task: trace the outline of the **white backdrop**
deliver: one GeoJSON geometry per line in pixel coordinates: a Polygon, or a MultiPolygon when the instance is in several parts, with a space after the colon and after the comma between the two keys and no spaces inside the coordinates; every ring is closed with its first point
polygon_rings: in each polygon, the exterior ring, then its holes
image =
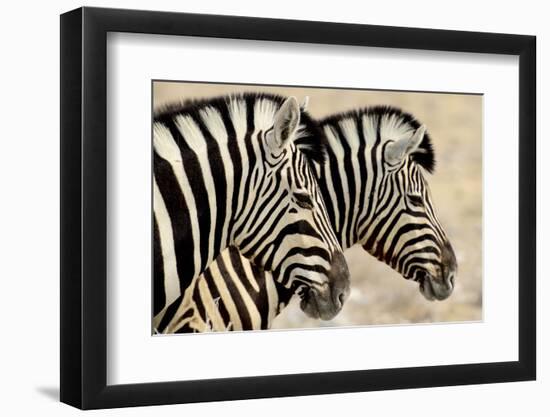
{"type": "MultiPolygon", "coordinates": [[[[0,409],[7,415],[38,413],[72,416],[76,411],[57,402],[59,333],[58,314],[59,233],[58,140],[59,40],[58,13],[81,6],[79,2],[63,0],[53,4],[37,2],[5,5],[2,14],[2,88],[3,142],[0,170],[3,192],[0,221],[2,262],[0,268],[4,292],[0,306],[5,328],[0,359],[2,398],[0,409]]],[[[489,414],[510,415],[547,415],[550,367],[545,355],[539,355],[539,381],[535,382],[322,396],[104,411],[98,415],[171,415],[194,414],[218,416],[315,412],[318,416],[339,413],[400,414],[430,416],[456,416],[489,414]]],[[[525,1],[508,8],[501,2],[489,4],[466,0],[451,4],[434,1],[350,2],[324,3],[316,2],[314,8],[295,1],[264,2],[237,0],[229,2],[204,0],[200,2],[160,1],[154,3],[155,8],[167,10],[365,23],[534,34],[538,34],[538,74],[549,73],[550,36],[541,2],[525,1]]],[[[539,276],[539,352],[549,352],[550,330],[546,322],[550,312],[549,303],[540,303],[550,296],[550,285],[544,276],[539,276]]],[[[550,211],[549,193],[541,194],[542,187],[550,178],[550,168],[541,166],[542,157],[550,151],[549,145],[539,140],[539,213],[550,211]]],[[[539,260],[550,250],[550,222],[539,216],[539,260]]],[[[88,5],[147,9],[154,6],[146,1],[89,1],[88,5]]],[[[539,75],[539,121],[548,109],[549,88],[547,80],[541,80],[539,75]]],[[[548,124],[539,123],[539,138],[550,136],[548,124]]]]}
{"type": "Polygon", "coordinates": [[[511,56],[394,50],[375,48],[346,47],[235,40],[212,40],[116,33],[108,36],[108,179],[108,319],[108,383],[113,384],[244,376],[489,362],[517,360],[517,251],[518,59],[511,56]],[[151,266],[151,206],[143,203],[150,201],[151,155],[151,79],[174,79],[371,88],[426,91],[450,91],[483,93],[483,321],[479,323],[411,326],[389,326],[220,334],[152,338],[150,334],[151,266]],[[221,72],[218,63],[230,61],[238,55],[238,65],[227,65],[221,72]],[[502,239],[502,224],[509,226],[508,240],[502,239]],[[269,62],[292,62],[292,66],[264,65],[269,62]],[[294,347],[309,353],[305,355],[291,354],[294,347]]]}

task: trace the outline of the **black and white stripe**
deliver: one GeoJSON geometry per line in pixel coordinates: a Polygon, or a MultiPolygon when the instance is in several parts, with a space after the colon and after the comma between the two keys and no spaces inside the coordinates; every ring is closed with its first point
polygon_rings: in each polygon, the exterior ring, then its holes
{"type": "MultiPolygon", "coordinates": [[[[327,163],[316,167],[317,179],[335,232],[344,250],[359,243],[370,253],[396,270],[405,277],[419,282],[422,294],[429,299],[444,299],[450,295],[454,286],[456,262],[452,248],[436,216],[425,177],[425,172],[433,173],[435,163],[431,140],[425,129],[411,115],[390,107],[374,107],[328,117],[319,123],[327,137],[327,163]]],[[[196,290],[191,303],[181,303],[166,327],[166,332],[179,332],[232,329],[241,330],[269,328],[275,316],[288,302],[293,294],[272,280],[269,274],[250,264],[233,248],[224,252],[200,279],[202,287],[196,290]],[[224,313],[221,323],[207,323],[210,316],[217,314],[214,306],[224,313]],[[233,288],[229,293],[221,294],[214,289],[222,281],[233,288]]],[[[302,294],[302,309],[308,314],[307,293],[302,294]]]]}
{"type": "Polygon", "coordinates": [[[169,108],[155,115],[153,127],[154,163],[154,219],[153,223],[154,249],[154,294],[153,307],[156,322],[161,321],[168,307],[177,299],[185,298],[187,289],[195,287],[194,281],[227,246],[234,245],[248,259],[266,271],[272,271],[275,279],[288,288],[307,288],[321,315],[332,316],[339,311],[348,292],[348,274],[341,250],[330,224],[313,172],[313,161],[322,165],[324,160],[324,135],[306,114],[300,110],[295,99],[263,94],[247,94],[223,97],[169,108]],[[295,141],[305,144],[302,151],[298,151],[295,141]]]}

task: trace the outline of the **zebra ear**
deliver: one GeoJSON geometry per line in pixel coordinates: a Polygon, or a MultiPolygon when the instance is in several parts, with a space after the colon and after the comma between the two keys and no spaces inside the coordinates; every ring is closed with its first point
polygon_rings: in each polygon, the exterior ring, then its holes
{"type": "Polygon", "coordinates": [[[421,125],[414,133],[412,137],[400,139],[388,145],[385,150],[385,161],[393,165],[401,162],[406,157],[418,151],[426,131],[425,125],[421,125]]]}
{"type": "Polygon", "coordinates": [[[300,122],[300,109],[297,101],[295,97],[288,97],[274,116],[274,123],[273,130],[268,133],[266,140],[269,146],[273,152],[282,151],[288,144],[289,140],[293,138],[300,122]]]}
{"type": "Polygon", "coordinates": [[[309,104],[309,96],[305,96],[300,107],[301,109],[301,111],[306,111],[309,104]]]}

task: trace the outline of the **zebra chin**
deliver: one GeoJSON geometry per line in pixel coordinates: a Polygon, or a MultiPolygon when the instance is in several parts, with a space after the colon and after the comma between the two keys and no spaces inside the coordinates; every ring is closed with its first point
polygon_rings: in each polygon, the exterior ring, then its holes
{"type": "Polygon", "coordinates": [[[300,294],[301,298],[300,306],[304,313],[311,318],[325,320],[332,320],[341,310],[350,293],[350,277],[348,267],[342,252],[334,252],[332,259],[331,268],[327,276],[328,282],[320,288],[318,287],[310,287],[300,294]]]}

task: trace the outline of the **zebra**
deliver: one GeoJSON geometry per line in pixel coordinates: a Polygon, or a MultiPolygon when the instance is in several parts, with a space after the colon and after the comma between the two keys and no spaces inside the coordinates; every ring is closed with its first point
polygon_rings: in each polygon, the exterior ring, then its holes
{"type": "MultiPolygon", "coordinates": [[[[450,296],[454,288],[457,265],[454,251],[435,213],[424,171],[431,174],[435,168],[435,155],[430,137],[426,130],[411,114],[391,106],[375,106],[333,115],[318,121],[327,138],[327,163],[315,166],[317,179],[335,233],[344,250],[356,244],[362,245],[365,250],[390,266],[406,279],[416,281],[423,296],[429,300],[442,300],[450,296]]],[[[210,330],[256,330],[270,328],[274,318],[287,305],[294,293],[273,280],[269,273],[247,262],[235,248],[227,248],[199,279],[197,287],[192,290],[191,302],[180,301],[172,310],[173,316],[162,330],[167,333],[205,331],[205,324],[210,316],[222,316],[210,330]],[[216,284],[223,280],[231,290],[223,295],[216,291],[216,284]],[[217,300],[215,309],[208,308],[212,299],[217,300]]],[[[307,292],[299,292],[301,309],[308,315],[313,317],[307,292]]]]}
{"type": "Polygon", "coordinates": [[[326,139],[305,111],[301,110],[295,98],[264,94],[246,93],[190,102],[164,108],[155,114],[153,122],[153,325],[161,319],[169,306],[185,292],[208,266],[226,247],[233,245],[252,263],[272,273],[275,280],[285,286],[310,292],[312,306],[321,317],[335,317],[349,293],[349,272],[340,246],[331,227],[313,172],[313,161],[322,165],[326,139]]]}

